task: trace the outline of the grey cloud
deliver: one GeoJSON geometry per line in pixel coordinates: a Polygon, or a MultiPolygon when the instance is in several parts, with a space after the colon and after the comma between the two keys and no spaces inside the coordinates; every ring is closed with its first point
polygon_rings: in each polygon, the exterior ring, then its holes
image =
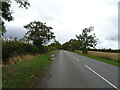
{"type": "Polygon", "coordinates": [[[42,11],[39,13],[38,12],[38,16],[39,16],[41,20],[46,21],[54,21],[54,17],[50,15],[49,15],[46,13],[42,11]]]}
{"type": "Polygon", "coordinates": [[[120,42],[120,32],[119,30],[118,37],[118,42],[120,42]]]}
{"type": "Polygon", "coordinates": [[[14,37],[23,38],[26,32],[26,30],[25,30],[21,27],[17,27],[13,26],[15,27],[9,26],[6,27],[7,31],[4,36],[5,37],[14,37]]]}
{"type": "Polygon", "coordinates": [[[98,40],[97,42],[98,44],[102,44],[102,40],[98,40]]]}
{"type": "Polygon", "coordinates": [[[114,34],[113,36],[105,38],[108,40],[114,41],[118,41],[118,34],[114,34]]]}
{"type": "Polygon", "coordinates": [[[114,41],[118,41],[118,19],[117,15],[112,15],[112,16],[108,18],[108,22],[109,22],[107,27],[105,27],[105,30],[107,30],[106,34],[106,38],[105,39],[114,41]]]}
{"type": "Polygon", "coordinates": [[[109,0],[105,3],[109,6],[116,6],[114,5],[118,6],[115,4],[120,2],[119,0],[110,0],[112,1],[109,0]]]}
{"type": "Polygon", "coordinates": [[[63,24],[63,21],[59,19],[56,20],[61,24],[63,24]]]}

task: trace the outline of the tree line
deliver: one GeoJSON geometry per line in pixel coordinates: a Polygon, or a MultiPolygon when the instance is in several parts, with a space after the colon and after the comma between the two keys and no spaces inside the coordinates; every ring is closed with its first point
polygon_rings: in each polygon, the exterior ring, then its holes
{"type": "MultiPolygon", "coordinates": [[[[83,52],[83,54],[87,54],[88,50],[109,51],[109,52],[113,50],[99,49],[101,50],[95,49],[95,47],[97,44],[98,39],[96,37],[95,33],[91,34],[92,31],[94,31],[94,27],[90,26],[91,27],[85,28],[83,29],[81,34],[76,36],[77,39],[71,39],[70,41],[66,42],[63,44],[62,45],[55,39],[54,32],[52,32],[52,28],[53,29],[51,26],[47,26],[46,23],[44,23],[40,21],[33,21],[28,24],[23,26],[27,31],[22,39],[12,38],[7,39],[3,38],[4,34],[6,31],[6,29],[4,25],[4,20],[8,21],[12,21],[14,19],[10,10],[11,4],[12,3],[11,1],[5,2],[1,2],[0,0],[0,4],[2,4],[2,10],[1,8],[2,14],[2,18],[0,23],[2,27],[2,31],[1,35],[3,39],[2,40],[2,58],[3,62],[5,62],[11,57],[13,57],[19,55],[19,56],[27,54],[31,54],[35,55],[36,54],[40,54],[48,52],[59,49],[62,49],[71,51],[78,50],[82,50],[83,52]],[[54,42],[49,45],[47,45],[50,40],[54,40],[54,42]],[[94,49],[91,49],[92,48],[94,49]]],[[[25,7],[27,9],[30,4],[31,3],[26,2],[23,0],[20,2],[15,1],[21,6],[18,6],[22,8],[25,7]]]]}
{"type": "Polygon", "coordinates": [[[63,45],[62,43],[62,49],[70,51],[78,50],[82,50],[83,54],[87,54],[89,50],[90,51],[94,51],[109,52],[120,53],[120,49],[118,49],[114,50],[110,48],[108,49],[102,48],[104,49],[96,49],[95,47],[97,44],[98,39],[96,38],[95,33],[91,34],[90,34],[93,30],[94,32],[94,27],[90,26],[89,28],[85,28],[82,30],[82,34],[78,35],[76,35],[76,38],[78,39],[72,39],[67,42],[66,41],[63,45]]]}
{"type": "MultiPolygon", "coordinates": [[[[14,38],[7,38],[7,40],[4,36],[4,35],[7,31],[4,25],[4,21],[8,21],[9,22],[13,20],[15,18],[12,15],[13,11],[10,9],[13,1],[9,0],[7,2],[7,0],[5,1],[0,1],[0,6],[3,6],[0,9],[1,12],[0,23],[1,32],[0,36],[2,39],[2,60],[4,64],[10,57],[19,56],[21,56],[27,54],[31,54],[35,55],[36,54],[40,54],[44,53],[49,52],[56,49],[55,47],[51,46],[46,46],[49,41],[53,39],[55,39],[54,33],[52,31],[52,27],[46,25],[46,23],[43,23],[39,21],[34,21],[29,23],[29,24],[22,26],[27,30],[28,30],[24,37],[21,39],[17,39],[16,37],[14,38]]],[[[28,9],[29,6],[30,8],[30,3],[24,0],[14,0],[17,4],[18,2],[19,8],[24,8],[28,9]]]]}
{"type": "Polygon", "coordinates": [[[68,42],[67,42],[62,45],[63,49],[68,50],[72,50],[70,51],[76,50],[80,50],[80,48],[83,52],[83,54],[87,54],[88,53],[88,49],[91,48],[95,48],[95,47],[97,44],[97,40],[98,40],[95,35],[95,32],[94,34],[90,34],[93,30],[94,32],[94,27],[90,26],[89,28],[85,28],[82,30],[82,34],[78,35],[76,35],[76,38],[78,39],[72,39],[68,42]]]}

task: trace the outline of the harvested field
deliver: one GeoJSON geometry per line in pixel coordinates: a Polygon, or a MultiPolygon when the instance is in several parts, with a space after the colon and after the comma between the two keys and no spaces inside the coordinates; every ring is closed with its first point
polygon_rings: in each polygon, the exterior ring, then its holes
{"type": "MultiPolygon", "coordinates": [[[[88,55],[91,56],[99,57],[100,58],[109,60],[113,61],[118,62],[120,63],[120,53],[114,53],[106,52],[92,51],[88,51],[88,55]]],[[[78,50],[75,51],[79,53],[82,54],[82,51],[78,50]]]]}

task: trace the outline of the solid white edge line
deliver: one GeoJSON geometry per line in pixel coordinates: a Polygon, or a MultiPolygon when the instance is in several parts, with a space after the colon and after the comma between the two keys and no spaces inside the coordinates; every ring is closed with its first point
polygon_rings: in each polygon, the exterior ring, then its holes
{"type": "Polygon", "coordinates": [[[85,67],[86,67],[94,73],[105,81],[113,87],[117,89],[119,89],[109,81],[107,80],[102,76],[89,67],[90,66],[85,65],[85,67]]]}
{"type": "Polygon", "coordinates": [[[77,60],[78,62],[79,60],[75,57],[73,55],[73,58],[77,60]]]}

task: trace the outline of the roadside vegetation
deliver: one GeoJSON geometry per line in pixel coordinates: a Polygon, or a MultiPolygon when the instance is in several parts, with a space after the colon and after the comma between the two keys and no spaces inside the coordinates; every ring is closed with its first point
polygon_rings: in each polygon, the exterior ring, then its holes
{"type": "Polygon", "coordinates": [[[2,61],[3,65],[6,65],[15,64],[22,60],[27,59],[34,58],[32,57],[41,56],[39,55],[54,51],[55,50],[57,50],[61,48],[61,44],[57,41],[56,41],[51,44],[47,46],[41,46],[40,48],[33,44],[28,42],[29,41],[23,41],[25,40],[14,38],[10,38],[12,39],[3,39],[2,42],[2,61]]]}
{"type": "MultiPolygon", "coordinates": [[[[88,55],[97,57],[105,59],[116,62],[120,62],[117,60],[119,60],[118,55],[119,57],[119,53],[111,53],[107,52],[93,51],[88,51],[88,55]]],[[[78,50],[75,50],[75,52],[79,52],[77,53],[82,54],[82,51],[78,50]]]]}
{"type": "Polygon", "coordinates": [[[3,48],[2,53],[2,60],[4,65],[9,64],[14,64],[18,62],[20,57],[22,59],[23,56],[28,55],[36,55],[40,52],[38,47],[37,47],[34,45],[27,43],[25,43],[21,40],[17,40],[17,38],[13,38],[9,39],[10,40],[6,39],[2,40],[2,50],[3,48]],[[16,60],[13,60],[14,57],[15,58],[16,56],[16,60]],[[11,58],[12,60],[10,60],[11,58]]]}
{"type": "Polygon", "coordinates": [[[97,60],[105,62],[113,65],[120,66],[120,57],[119,53],[113,53],[107,52],[93,51],[88,51],[88,54],[83,54],[81,50],[75,50],[74,52],[81,55],[91,58],[97,60]]]}
{"type": "MultiPolygon", "coordinates": [[[[51,54],[52,56],[52,52],[48,53],[47,53],[40,56],[35,57],[31,59],[23,60],[16,64],[14,64],[3,67],[3,71],[2,82],[3,88],[28,88],[33,87],[33,86],[38,79],[39,79],[41,75],[43,75],[47,68],[48,68],[52,61],[51,54]]],[[[54,54],[59,51],[54,51],[56,52],[53,52],[54,54]]]]}

